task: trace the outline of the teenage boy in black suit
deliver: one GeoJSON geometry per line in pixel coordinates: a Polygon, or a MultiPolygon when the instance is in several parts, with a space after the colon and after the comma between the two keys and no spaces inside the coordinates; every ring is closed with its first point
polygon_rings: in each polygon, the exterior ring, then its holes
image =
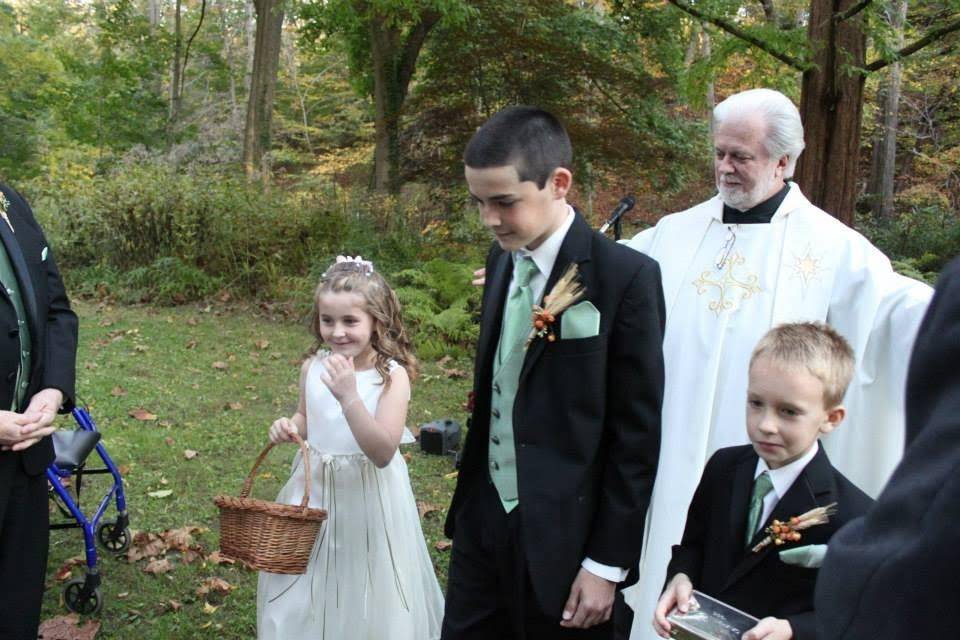
{"type": "Polygon", "coordinates": [[[471,196],[496,240],[488,255],[474,384],[475,400],[471,427],[465,442],[459,480],[446,523],[446,532],[453,540],[443,634],[444,640],[531,638],[611,638],[610,616],[616,588],[639,558],[645,517],[658,459],[663,378],[662,341],[665,314],[658,264],[599,235],[566,201],[572,182],[570,141],[562,126],[550,113],[531,107],[515,107],[496,114],[479,129],[465,150],[465,173],[471,196]],[[551,328],[555,339],[540,337],[526,345],[531,328],[531,305],[541,301],[571,264],[577,264],[586,296],[557,317],[551,328]]]}
{"type": "Polygon", "coordinates": [[[747,429],[752,445],[719,449],[709,460],[692,501],[681,545],[674,546],[665,588],[654,614],[653,626],[659,635],[670,638],[670,624],[665,617],[675,606],[686,613],[693,588],[763,619],[743,636],[743,640],[815,639],[813,596],[818,570],[829,539],[844,523],[865,513],[873,501],[832,466],[817,439],[835,429],[846,416],[842,400],[854,370],[854,355],[848,343],[837,332],[820,323],[784,324],[765,334],[751,356],[747,397],[747,429]],[[765,529],[775,519],[781,522],[835,502],[837,511],[828,522],[802,531],[800,540],[780,545],[770,544],[757,551],[752,550],[766,535],[765,529]]]}
{"type": "Polygon", "coordinates": [[[54,458],[50,437],[57,411],[73,399],[78,320],[70,308],[61,279],[42,232],[25,200],[14,190],[0,184],[0,316],[0,638],[7,640],[36,640],[38,628],[47,554],[48,530],[47,482],[43,471],[54,458]]]}

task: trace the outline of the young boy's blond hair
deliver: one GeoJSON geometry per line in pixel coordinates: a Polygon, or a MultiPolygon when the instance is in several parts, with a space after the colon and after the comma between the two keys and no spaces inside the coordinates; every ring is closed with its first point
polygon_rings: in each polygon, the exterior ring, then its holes
{"type": "Polygon", "coordinates": [[[773,328],[762,338],[753,351],[750,362],[751,367],[759,357],[765,356],[779,363],[804,367],[824,385],[824,407],[830,408],[840,405],[854,373],[855,359],[853,351],[846,339],[826,324],[817,322],[783,324],[773,328]]]}

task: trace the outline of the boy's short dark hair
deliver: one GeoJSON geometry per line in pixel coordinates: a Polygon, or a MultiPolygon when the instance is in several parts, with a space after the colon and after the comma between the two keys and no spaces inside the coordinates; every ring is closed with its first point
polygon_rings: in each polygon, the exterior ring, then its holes
{"type": "Polygon", "coordinates": [[[464,155],[464,165],[476,169],[481,169],[511,165],[515,167],[520,181],[534,181],[539,189],[543,189],[554,170],[559,167],[570,170],[572,162],[572,145],[564,128],[557,118],[545,110],[528,106],[517,106],[502,110],[486,121],[473,136],[467,146],[464,155]]]}

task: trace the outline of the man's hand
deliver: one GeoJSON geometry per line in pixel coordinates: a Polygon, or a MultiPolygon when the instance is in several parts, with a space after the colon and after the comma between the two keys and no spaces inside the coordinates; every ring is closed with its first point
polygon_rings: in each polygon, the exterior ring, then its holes
{"type": "Polygon", "coordinates": [[[586,629],[609,620],[612,613],[616,584],[595,575],[585,569],[581,568],[571,588],[562,616],[561,627],[586,629]]]}
{"type": "Polygon", "coordinates": [[[485,268],[481,268],[473,271],[473,279],[471,282],[472,285],[477,286],[483,286],[485,283],[485,268]]]}
{"type": "Polygon", "coordinates": [[[37,443],[43,438],[52,434],[55,430],[53,423],[63,402],[63,394],[59,389],[47,388],[36,393],[32,398],[27,408],[21,416],[20,421],[21,426],[18,441],[9,446],[10,451],[22,451],[37,443]]]}
{"type": "Polygon", "coordinates": [[[21,440],[20,431],[27,422],[26,417],[22,414],[10,411],[0,411],[0,450],[9,450],[11,446],[21,440]]]}
{"type": "Polygon", "coordinates": [[[660,598],[654,613],[653,628],[658,635],[664,638],[670,638],[670,632],[671,626],[666,617],[675,606],[682,613],[687,613],[693,589],[692,583],[687,575],[683,573],[677,573],[670,581],[660,598]]]}
{"type": "Polygon", "coordinates": [[[758,624],[743,635],[741,640],[791,640],[793,637],[792,628],[787,620],[771,617],[767,617],[760,620],[758,624]]]}

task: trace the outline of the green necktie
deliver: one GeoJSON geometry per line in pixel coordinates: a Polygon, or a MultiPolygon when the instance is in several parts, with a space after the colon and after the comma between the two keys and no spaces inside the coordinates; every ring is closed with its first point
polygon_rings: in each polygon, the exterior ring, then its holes
{"type": "Polygon", "coordinates": [[[534,274],[538,272],[535,262],[528,256],[523,256],[515,266],[513,279],[517,285],[507,300],[499,347],[499,358],[501,362],[507,358],[510,351],[528,336],[532,326],[532,314],[533,298],[530,282],[534,274]]]}
{"type": "Polygon", "coordinates": [[[763,509],[763,503],[764,499],[768,493],[773,490],[773,485],[768,472],[765,471],[755,479],[753,489],[750,505],[747,524],[745,545],[749,545],[756,532],[763,509]]]}

